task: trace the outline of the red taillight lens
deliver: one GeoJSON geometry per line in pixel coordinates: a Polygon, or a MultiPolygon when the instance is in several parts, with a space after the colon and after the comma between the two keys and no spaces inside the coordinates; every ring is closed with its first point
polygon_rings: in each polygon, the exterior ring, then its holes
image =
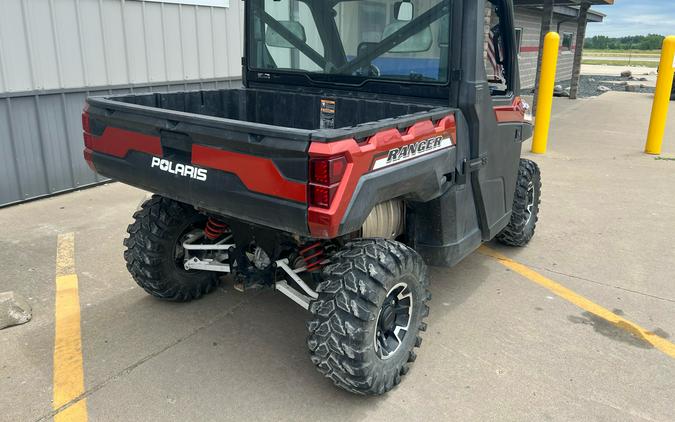
{"type": "Polygon", "coordinates": [[[347,159],[343,156],[330,158],[315,158],[310,160],[309,189],[309,195],[310,205],[323,208],[330,208],[339,184],[343,177],[347,168],[347,159]]]}
{"type": "Polygon", "coordinates": [[[309,194],[310,200],[310,205],[323,208],[330,208],[330,206],[337,190],[338,184],[330,187],[315,185],[310,185],[310,190],[309,194]]]}
{"type": "Polygon", "coordinates": [[[94,144],[93,140],[93,136],[90,134],[85,132],[83,135],[85,147],[88,148],[93,149],[93,144],[94,144]]]}
{"type": "Polygon", "coordinates": [[[85,148],[83,152],[84,158],[86,162],[92,171],[96,172],[97,171],[94,165],[93,160],[93,152],[90,148],[85,148]]]}
{"type": "Polygon", "coordinates": [[[310,182],[326,186],[330,186],[340,182],[345,172],[347,165],[346,157],[342,156],[341,157],[331,158],[318,158],[310,160],[310,182]]]}
{"type": "Polygon", "coordinates": [[[87,133],[91,133],[91,131],[89,113],[85,110],[82,114],[82,125],[83,131],[87,133]]]}

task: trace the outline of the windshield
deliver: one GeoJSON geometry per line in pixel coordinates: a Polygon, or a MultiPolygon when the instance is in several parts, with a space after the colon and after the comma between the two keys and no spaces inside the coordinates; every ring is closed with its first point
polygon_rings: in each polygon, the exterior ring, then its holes
{"type": "Polygon", "coordinates": [[[249,65],[252,70],[276,72],[304,72],[314,79],[335,80],[342,76],[348,80],[376,79],[415,82],[446,83],[448,76],[449,0],[414,0],[404,1],[382,0],[249,0],[251,4],[252,19],[249,26],[249,65]]]}

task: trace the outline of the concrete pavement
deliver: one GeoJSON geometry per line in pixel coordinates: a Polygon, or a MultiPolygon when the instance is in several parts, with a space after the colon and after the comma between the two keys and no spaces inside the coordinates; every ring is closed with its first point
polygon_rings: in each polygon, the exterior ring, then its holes
{"type": "MultiPolygon", "coordinates": [[[[416,363],[400,387],[384,397],[358,398],[333,387],[315,371],[305,351],[305,311],[276,292],[238,294],[227,281],[211,295],[190,304],[163,303],[146,295],[127,274],[122,257],[124,231],[144,192],[119,184],[111,184],[0,210],[0,291],[15,290],[30,299],[35,318],[30,323],[0,331],[0,421],[49,420],[52,414],[52,360],[54,336],[54,267],[57,234],[75,232],[75,269],[79,277],[85,386],[89,420],[378,420],[510,420],[670,421],[675,410],[675,360],[634,334],[571,304],[485,255],[474,253],[453,269],[433,268],[430,324],[416,363]]],[[[642,155],[651,99],[646,95],[611,92],[596,98],[576,101],[557,100],[548,155],[533,157],[542,168],[544,186],[540,222],[534,240],[524,249],[489,246],[598,304],[672,342],[675,331],[675,289],[673,283],[675,216],[675,113],[671,113],[663,158],[642,155]]]]}

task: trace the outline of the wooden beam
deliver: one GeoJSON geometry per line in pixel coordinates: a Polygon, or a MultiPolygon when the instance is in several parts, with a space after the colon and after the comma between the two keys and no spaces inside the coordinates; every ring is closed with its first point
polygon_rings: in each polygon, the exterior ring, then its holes
{"type": "Polygon", "coordinates": [[[576,47],[575,47],[570,94],[570,99],[577,99],[580,77],[580,71],[587,25],[588,15],[588,11],[590,8],[591,4],[586,2],[581,4],[577,26],[576,47]]]}

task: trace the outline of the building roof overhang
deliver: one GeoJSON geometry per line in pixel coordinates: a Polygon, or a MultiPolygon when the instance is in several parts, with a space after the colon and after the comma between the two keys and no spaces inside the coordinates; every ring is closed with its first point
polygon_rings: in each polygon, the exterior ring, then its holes
{"type": "MultiPolygon", "coordinates": [[[[558,15],[574,18],[578,17],[579,13],[579,7],[581,3],[588,3],[592,5],[613,5],[614,0],[554,0],[554,13],[558,15]]],[[[544,1],[542,0],[514,0],[514,6],[531,8],[537,10],[542,10],[544,1]]],[[[602,22],[606,16],[605,14],[591,9],[588,13],[588,22],[602,22]]]]}
{"type": "MultiPolygon", "coordinates": [[[[615,0],[554,0],[554,5],[559,6],[577,6],[583,3],[587,3],[591,5],[613,5],[615,0]]],[[[514,5],[521,6],[543,6],[544,0],[514,0],[514,5]]]]}

